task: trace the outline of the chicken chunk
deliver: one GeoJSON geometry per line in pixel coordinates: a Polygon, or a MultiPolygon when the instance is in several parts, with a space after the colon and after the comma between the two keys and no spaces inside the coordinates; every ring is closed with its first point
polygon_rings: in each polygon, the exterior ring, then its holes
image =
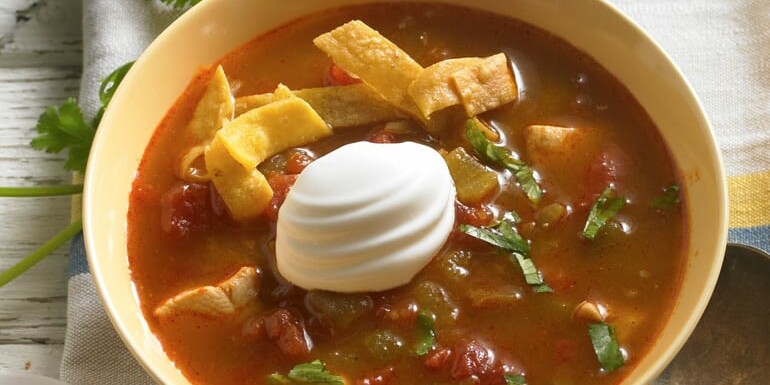
{"type": "Polygon", "coordinates": [[[240,308],[256,297],[258,290],[259,272],[256,267],[243,267],[230,277],[214,286],[209,285],[186,290],[168,299],[155,309],[154,314],[160,318],[166,318],[177,314],[186,313],[194,314],[213,318],[221,316],[233,314],[240,308]]]}
{"type": "Polygon", "coordinates": [[[541,163],[550,157],[557,154],[561,154],[569,150],[583,135],[578,129],[571,127],[564,127],[544,125],[531,125],[526,128],[526,145],[529,156],[535,164],[541,163]]]}
{"type": "Polygon", "coordinates": [[[568,127],[545,125],[529,125],[525,131],[525,138],[527,157],[532,166],[538,171],[542,178],[557,186],[572,186],[584,184],[587,173],[595,156],[602,151],[605,131],[594,127],[568,127]],[[573,170],[573,172],[565,173],[565,169],[573,170]]]}

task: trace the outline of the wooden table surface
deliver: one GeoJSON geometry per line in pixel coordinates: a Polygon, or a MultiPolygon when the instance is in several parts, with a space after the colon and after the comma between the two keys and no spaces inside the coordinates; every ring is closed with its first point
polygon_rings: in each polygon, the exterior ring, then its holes
{"type": "MultiPolygon", "coordinates": [[[[62,168],[62,157],[34,151],[29,146],[37,119],[46,106],[61,103],[66,97],[78,95],[82,59],[81,0],[0,0],[0,186],[25,186],[69,183],[70,174],[62,168]]],[[[57,377],[65,333],[67,282],[67,247],[62,247],[20,278],[0,289],[0,372],[25,372],[57,377]]],[[[7,268],[66,226],[70,216],[70,197],[51,198],[0,198],[0,216],[3,220],[0,235],[0,271],[7,268]]]]}

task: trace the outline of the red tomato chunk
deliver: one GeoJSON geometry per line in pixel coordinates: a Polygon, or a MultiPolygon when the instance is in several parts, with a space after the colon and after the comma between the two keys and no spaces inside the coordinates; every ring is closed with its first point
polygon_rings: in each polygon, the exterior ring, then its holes
{"type": "Polygon", "coordinates": [[[360,79],[355,78],[339,67],[335,64],[331,64],[327,72],[325,77],[324,82],[326,86],[339,86],[355,84],[362,82],[360,79]]]}
{"type": "Polygon", "coordinates": [[[502,364],[495,356],[494,352],[482,343],[474,339],[462,339],[455,344],[453,356],[453,361],[450,374],[454,380],[464,380],[468,379],[477,384],[504,384],[503,369],[502,364]]]}
{"type": "Polygon", "coordinates": [[[264,211],[264,215],[271,221],[277,221],[279,211],[289,191],[297,179],[298,175],[294,174],[285,174],[275,173],[268,176],[268,182],[273,190],[273,196],[270,202],[264,211]]]}
{"type": "Polygon", "coordinates": [[[281,352],[288,357],[294,359],[301,359],[307,356],[310,352],[312,344],[308,338],[304,328],[300,322],[292,313],[285,309],[280,309],[263,319],[263,326],[266,337],[270,340],[275,342],[281,352]]]}
{"type": "Polygon", "coordinates": [[[167,190],[164,194],[161,201],[161,222],[163,231],[170,236],[174,238],[180,238],[188,236],[190,233],[207,229],[212,216],[211,207],[210,190],[209,186],[201,184],[185,184],[176,185],[167,190]]]}

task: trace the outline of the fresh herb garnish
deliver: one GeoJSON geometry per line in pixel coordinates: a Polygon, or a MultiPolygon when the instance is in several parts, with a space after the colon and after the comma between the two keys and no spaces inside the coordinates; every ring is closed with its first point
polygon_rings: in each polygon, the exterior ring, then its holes
{"type": "Polygon", "coordinates": [[[524,375],[522,374],[509,374],[508,373],[504,374],[504,376],[505,381],[506,385],[527,385],[526,379],[524,375]]]}
{"type": "Polygon", "coordinates": [[[625,360],[621,351],[617,340],[615,336],[615,331],[614,327],[605,323],[594,323],[589,326],[588,332],[596,355],[603,370],[607,372],[611,372],[621,367],[625,364],[625,360]]]}
{"type": "Polygon", "coordinates": [[[491,228],[481,228],[470,225],[461,224],[459,228],[462,232],[473,237],[508,251],[519,254],[525,255],[529,255],[529,243],[520,236],[511,222],[504,220],[497,225],[491,228]]]}
{"type": "Polygon", "coordinates": [[[497,146],[485,136],[481,129],[476,125],[483,124],[475,119],[469,119],[466,123],[466,137],[475,151],[486,160],[495,163],[512,171],[517,181],[526,194],[529,200],[535,204],[539,203],[543,195],[542,190],[535,178],[532,168],[520,160],[515,158],[510,150],[497,146]]]}
{"type": "Polygon", "coordinates": [[[203,0],[160,0],[164,3],[176,9],[180,9],[193,6],[201,2],[203,0]]]}
{"type": "Polygon", "coordinates": [[[625,198],[617,196],[614,188],[610,185],[604,189],[594,204],[589,214],[582,233],[585,238],[592,240],[595,238],[599,230],[627,204],[625,198]]]}
{"type": "Polygon", "coordinates": [[[415,345],[415,353],[419,356],[423,356],[428,353],[435,343],[436,335],[434,328],[434,319],[432,314],[425,310],[421,310],[418,314],[416,319],[418,336],[417,342],[415,345]]]}
{"type": "Polygon", "coordinates": [[[534,288],[535,292],[539,293],[554,292],[543,280],[542,275],[536,267],[533,261],[529,257],[530,250],[529,243],[521,237],[515,227],[515,222],[510,218],[519,218],[515,216],[507,216],[495,226],[490,228],[481,228],[465,224],[461,224],[459,228],[461,232],[500,248],[511,253],[510,256],[520,267],[524,275],[525,281],[534,288]]]}
{"type": "Polygon", "coordinates": [[[82,112],[74,98],[69,98],[59,107],[51,106],[40,116],[36,129],[39,135],[31,140],[30,144],[32,148],[50,153],[58,153],[64,150],[68,151],[68,157],[64,165],[64,169],[85,173],[86,164],[96,129],[101,120],[104,111],[111,100],[118,86],[132,66],[133,61],[121,66],[110,74],[103,80],[99,92],[99,96],[101,104],[100,109],[90,125],[85,120],[82,112]]]}
{"type": "Polygon", "coordinates": [[[95,130],[98,126],[106,108],[110,102],[119,84],[121,83],[128,72],[133,67],[134,61],[123,64],[107,76],[101,83],[99,91],[99,97],[101,105],[99,110],[92,121],[92,125],[95,130]]]}
{"type": "Polygon", "coordinates": [[[39,135],[33,139],[30,144],[32,148],[50,153],[57,153],[66,149],[69,153],[63,168],[72,171],[84,172],[91,144],[96,130],[84,120],[83,114],[74,98],[68,98],[60,107],[50,106],[40,117],[36,128],[39,135]]]}
{"type": "Polygon", "coordinates": [[[299,364],[292,368],[287,375],[276,373],[267,376],[266,381],[271,384],[324,384],[345,385],[344,379],[340,376],[334,375],[328,372],[324,363],[319,360],[315,360],[308,363],[299,364]]]}
{"type": "Polygon", "coordinates": [[[654,198],[650,201],[649,205],[650,207],[662,210],[668,210],[672,208],[681,202],[680,191],[680,186],[677,184],[673,184],[663,189],[663,195],[654,198]]]}
{"type": "MultiPolygon", "coordinates": [[[[40,115],[36,128],[38,134],[30,143],[32,148],[50,153],[58,153],[67,149],[68,155],[64,165],[65,169],[81,173],[85,172],[88,156],[95,132],[105,109],[111,100],[115,91],[131,67],[132,62],[119,67],[104,79],[99,90],[99,96],[101,104],[99,111],[90,124],[87,123],[79,106],[74,98],[69,98],[60,106],[50,106],[40,115]]],[[[0,287],[10,282],[36,264],[82,230],[82,221],[78,218],[51,239],[10,268],[0,273],[0,287]]],[[[82,192],[82,184],[72,185],[23,187],[0,187],[0,197],[38,197],[76,194],[82,192]]]]}
{"type": "Polygon", "coordinates": [[[541,275],[535,266],[531,259],[527,258],[522,255],[517,253],[511,254],[514,256],[524,275],[526,282],[531,285],[539,285],[543,284],[543,281],[541,275]]]}

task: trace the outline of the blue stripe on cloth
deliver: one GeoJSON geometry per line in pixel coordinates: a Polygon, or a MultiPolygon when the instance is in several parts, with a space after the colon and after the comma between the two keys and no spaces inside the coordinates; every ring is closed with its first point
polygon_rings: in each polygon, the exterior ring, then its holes
{"type": "Polygon", "coordinates": [[[770,252],[770,225],[746,228],[735,228],[729,230],[728,237],[729,242],[739,243],[755,247],[766,252],[770,252]]]}
{"type": "Polygon", "coordinates": [[[69,266],[68,277],[70,278],[77,275],[90,272],[87,262],[83,236],[82,232],[79,232],[72,240],[70,246],[69,266]]]}

